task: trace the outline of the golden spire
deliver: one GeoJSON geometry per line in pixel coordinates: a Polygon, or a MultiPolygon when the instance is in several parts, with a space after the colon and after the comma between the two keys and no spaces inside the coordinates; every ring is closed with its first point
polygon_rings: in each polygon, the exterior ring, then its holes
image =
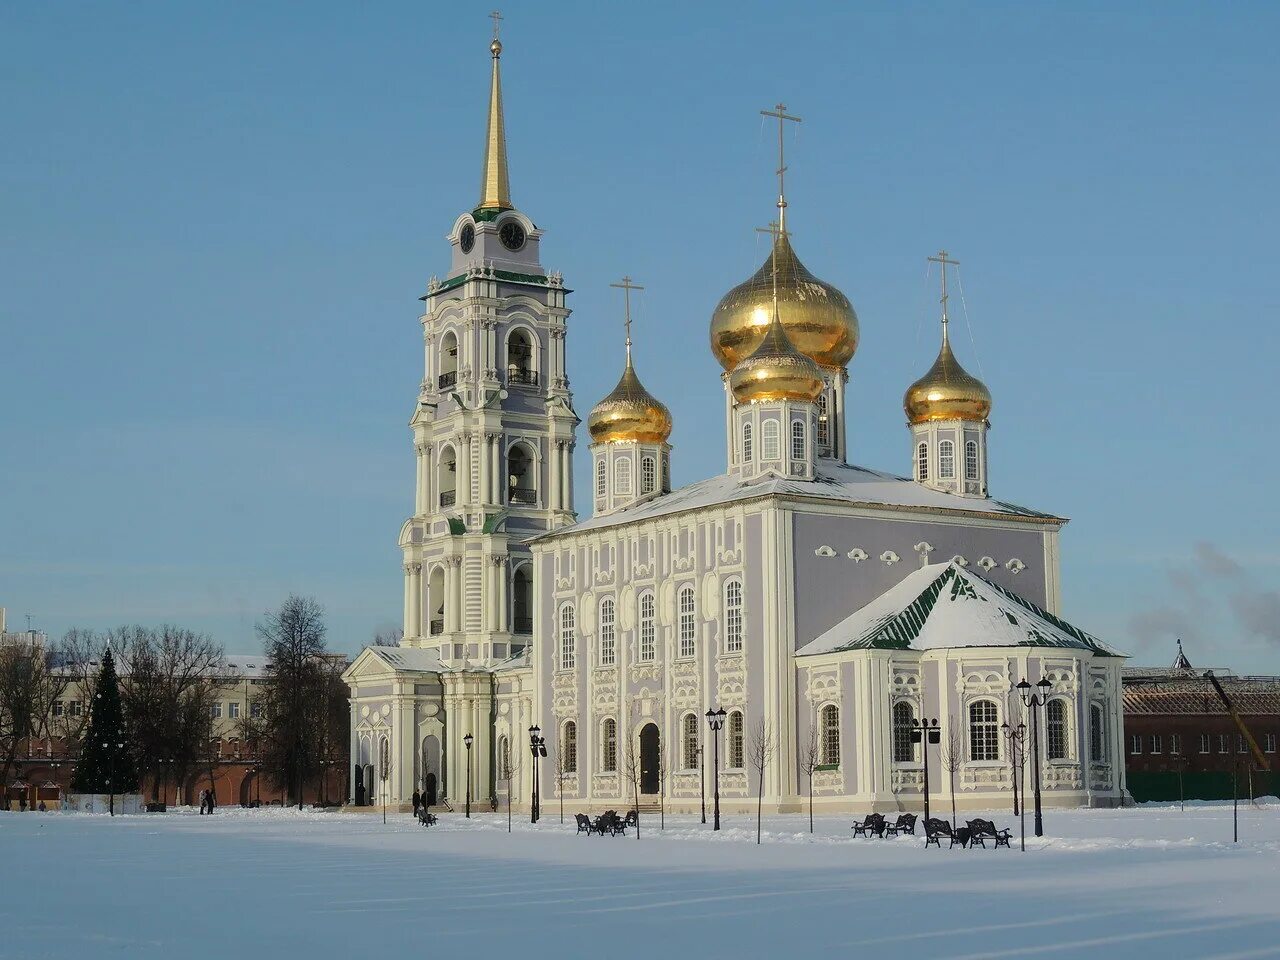
{"type": "Polygon", "coordinates": [[[499,59],[502,51],[502,46],[499,36],[499,21],[503,18],[497,10],[488,15],[494,20],[493,37],[490,47],[492,58],[491,86],[482,181],[481,199],[477,209],[499,211],[514,208],[511,202],[502,101],[499,59]]]}
{"type": "Polygon", "coordinates": [[[778,153],[779,159],[776,173],[779,183],[779,193],[777,204],[779,210],[778,229],[785,236],[785,212],[787,205],[785,198],[785,173],[787,168],[785,164],[784,153],[784,125],[786,121],[802,122],[802,118],[786,114],[786,104],[778,103],[772,111],[766,110],[759,111],[762,116],[771,117],[778,119],[778,153]]]}
{"type": "Polygon", "coordinates": [[[934,364],[925,375],[910,386],[904,397],[904,410],[910,424],[947,420],[987,421],[992,407],[992,396],[985,384],[965,371],[953,354],[949,341],[947,265],[959,266],[945,250],[928,260],[941,264],[941,346],[934,364]]]}
{"type": "Polygon", "coordinates": [[[626,362],[622,376],[613,391],[593,407],[588,418],[588,430],[593,443],[632,441],[650,443],[665,443],[671,434],[673,423],[669,409],[649,393],[640,381],[632,363],[631,345],[630,291],[645,289],[634,283],[628,275],[610,286],[624,289],[625,301],[624,325],[625,329],[626,362]]]}

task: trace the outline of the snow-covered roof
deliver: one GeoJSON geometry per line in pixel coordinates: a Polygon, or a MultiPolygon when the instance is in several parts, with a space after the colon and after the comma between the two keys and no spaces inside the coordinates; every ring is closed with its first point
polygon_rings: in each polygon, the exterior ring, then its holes
{"type": "Polygon", "coordinates": [[[398,671],[409,672],[439,672],[443,670],[438,646],[424,647],[414,647],[396,646],[392,647],[374,646],[367,649],[389,666],[398,671]]]}
{"type": "Polygon", "coordinates": [[[1120,656],[1113,648],[1023,598],[952,562],[924,566],[799,650],[798,656],[862,649],[926,650],[965,647],[1049,647],[1079,649],[1105,656],[1120,656]]]}
{"type": "Polygon", "coordinates": [[[266,676],[268,663],[268,656],[255,654],[227,654],[223,656],[226,670],[238,677],[250,679],[259,679],[266,676]]]}
{"type": "Polygon", "coordinates": [[[671,514],[771,495],[832,501],[877,509],[956,513],[1041,523],[1065,523],[1066,519],[994,499],[969,497],[937,491],[907,478],[854,465],[841,464],[825,460],[818,463],[814,480],[806,480],[771,476],[745,481],[732,474],[723,474],[688,485],[619,510],[546,533],[532,539],[544,539],[646,520],[671,514]]]}

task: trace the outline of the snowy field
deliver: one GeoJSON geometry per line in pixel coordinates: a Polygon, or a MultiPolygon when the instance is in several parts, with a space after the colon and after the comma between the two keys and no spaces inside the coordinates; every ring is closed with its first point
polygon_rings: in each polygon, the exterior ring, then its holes
{"type": "Polygon", "coordinates": [[[504,816],[441,815],[439,826],[423,830],[406,815],[381,816],[224,808],[210,818],[183,811],[147,816],[0,814],[0,958],[294,958],[569,957],[630,958],[878,957],[911,958],[1085,957],[1234,958],[1280,957],[1280,806],[1241,807],[1241,843],[1232,845],[1229,804],[1045,813],[1047,837],[1018,852],[1015,819],[1006,812],[993,817],[1016,831],[1013,850],[924,849],[923,839],[852,840],[847,818],[820,818],[812,838],[803,816],[769,817],[762,847],[746,817],[729,818],[718,836],[692,818],[668,818],[665,832],[646,816],[641,839],[577,836],[552,808],[536,828],[517,820],[511,836],[504,816]]]}

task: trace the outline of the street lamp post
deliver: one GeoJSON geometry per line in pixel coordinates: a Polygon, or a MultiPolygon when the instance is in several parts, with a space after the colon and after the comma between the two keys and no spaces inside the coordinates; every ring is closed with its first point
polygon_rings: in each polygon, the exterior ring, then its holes
{"type": "Polygon", "coordinates": [[[722,708],[717,709],[710,709],[705,713],[713,738],[713,780],[714,800],[713,831],[720,831],[720,797],[718,773],[718,755],[719,733],[725,723],[726,711],[722,708]]]}
{"type": "Polygon", "coordinates": [[[1039,748],[1039,730],[1038,709],[1046,704],[1051,685],[1049,679],[1043,678],[1035,685],[1039,692],[1034,692],[1031,684],[1025,678],[1015,685],[1024,704],[1031,712],[1031,735],[1033,750],[1033,769],[1032,773],[1034,797],[1034,834],[1038,837],[1043,836],[1040,759],[1039,748]]]}
{"type": "Polygon", "coordinates": [[[928,755],[928,745],[940,743],[940,731],[938,719],[933,718],[912,719],[911,739],[913,744],[919,743],[921,748],[923,767],[923,793],[924,819],[927,823],[930,818],[930,789],[928,755]]]}
{"type": "Polygon", "coordinates": [[[466,789],[465,812],[466,818],[470,818],[471,792],[471,751],[474,740],[473,734],[468,733],[463,738],[466,751],[466,789]]]}
{"type": "Polygon", "coordinates": [[[1026,724],[1020,722],[1015,728],[1006,723],[1002,723],[1002,731],[1010,745],[1010,757],[1014,767],[1013,772],[1014,812],[1020,819],[1020,845],[1022,852],[1025,852],[1025,790],[1020,790],[1020,784],[1023,773],[1025,756],[1026,724]],[[1021,791],[1021,802],[1018,801],[1021,791]]]}
{"type": "Polygon", "coordinates": [[[545,740],[541,735],[539,726],[535,725],[529,728],[530,746],[532,761],[531,824],[536,824],[540,817],[539,765],[537,761],[547,756],[545,740]]]}
{"type": "Polygon", "coordinates": [[[705,782],[705,753],[703,744],[699,743],[697,747],[699,760],[700,784],[701,822],[704,826],[706,823],[705,782]]]}

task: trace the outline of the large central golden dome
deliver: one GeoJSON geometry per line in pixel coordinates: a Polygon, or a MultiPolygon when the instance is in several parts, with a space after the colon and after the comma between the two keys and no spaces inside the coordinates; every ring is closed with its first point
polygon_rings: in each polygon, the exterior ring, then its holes
{"type": "Polygon", "coordinates": [[[632,441],[647,443],[665,443],[672,432],[673,422],[669,409],[645,389],[636,374],[628,353],[626,367],[614,390],[593,407],[588,418],[588,430],[593,443],[632,441]]]}
{"type": "Polygon", "coordinates": [[[988,419],[992,408],[992,396],[985,384],[965,371],[953,354],[944,323],[941,348],[937,358],[927,373],[909,387],[904,396],[904,407],[909,423],[914,424],[944,420],[962,420],[982,422],[988,419]]]}
{"type": "Polygon", "coordinates": [[[860,334],[857,316],[848,299],[836,288],[814,277],[799,260],[785,234],[776,238],[769,257],[754,275],[728,292],[715,309],[710,326],[711,350],[725,370],[730,371],[742,360],[751,354],[763,340],[773,314],[773,281],[776,260],[778,313],[788,336],[798,350],[820,364],[829,367],[842,367],[855,354],[860,334]]]}

